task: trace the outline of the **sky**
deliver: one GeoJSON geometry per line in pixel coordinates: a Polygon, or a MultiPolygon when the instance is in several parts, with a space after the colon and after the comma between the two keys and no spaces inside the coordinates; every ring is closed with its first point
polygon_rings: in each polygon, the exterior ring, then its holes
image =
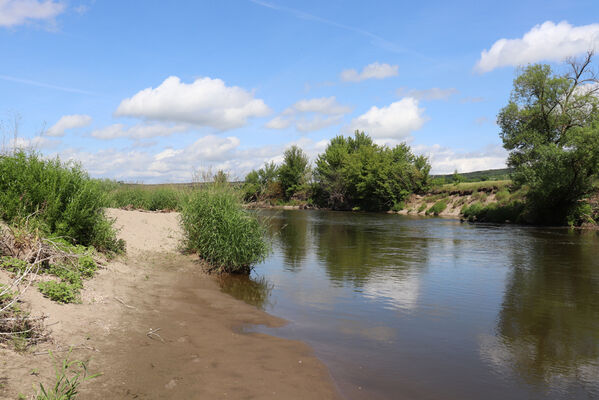
{"type": "Polygon", "coordinates": [[[599,1],[448,1],[248,0],[181,1],[51,0],[0,0],[0,145],[6,149],[15,145],[35,150],[47,156],[79,161],[93,176],[132,182],[157,183],[190,181],[196,171],[222,169],[241,179],[252,169],[271,161],[280,162],[285,149],[296,143],[314,160],[333,136],[350,135],[357,129],[365,131],[381,145],[409,144],[415,153],[428,156],[435,174],[505,167],[507,152],[503,149],[495,116],[507,104],[516,72],[528,63],[548,63],[561,72],[564,59],[599,47],[599,1]]]}

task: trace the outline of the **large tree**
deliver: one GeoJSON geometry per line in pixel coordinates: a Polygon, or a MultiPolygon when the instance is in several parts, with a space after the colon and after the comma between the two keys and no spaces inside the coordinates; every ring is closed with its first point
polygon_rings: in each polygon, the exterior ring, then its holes
{"type": "Polygon", "coordinates": [[[284,159],[283,163],[278,169],[278,176],[279,182],[282,188],[285,199],[289,199],[300,192],[305,191],[310,171],[308,156],[304,153],[302,149],[295,145],[293,145],[284,152],[284,159]]]}
{"type": "Polygon", "coordinates": [[[527,198],[528,218],[536,223],[561,223],[580,218],[580,200],[590,193],[593,187],[593,181],[599,170],[599,81],[592,68],[593,53],[589,52],[582,60],[570,59],[567,63],[567,72],[560,74],[554,73],[549,65],[531,65],[523,69],[516,78],[509,103],[499,112],[498,119],[504,146],[509,152],[508,165],[514,168],[513,178],[516,184],[527,185],[529,189],[527,198]]]}
{"type": "Polygon", "coordinates": [[[377,211],[388,210],[399,205],[410,193],[423,191],[428,185],[430,166],[426,157],[414,155],[406,144],[401,144],[392,148],[375,144],[371,138],[363,132],[356,131],[353,137],[338,136],[332,139],[323,154],[319,155],[316,164],[316,178],[320,186],[321,191],[320,196],[324,204],[335,209],[345,209],[357,207],[363,210],[377,211]]]}

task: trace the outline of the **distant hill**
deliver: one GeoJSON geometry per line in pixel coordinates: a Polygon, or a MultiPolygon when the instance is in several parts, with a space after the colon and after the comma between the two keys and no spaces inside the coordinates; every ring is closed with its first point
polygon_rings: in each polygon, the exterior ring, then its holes
{"type": "MultiPolygon", "coordinates": [[[[466,181],[475,182],[475,181],[498,180],[506,180],[510,179],[510,175],[511,169],[507,168],[502,169],[493,169],[463,173],[457,173],[466,181]]],[[[453,174],[437,175],[432,175],[433,178],[444,178],[447,180],[451,180],[453,175],[453,174]]]]}

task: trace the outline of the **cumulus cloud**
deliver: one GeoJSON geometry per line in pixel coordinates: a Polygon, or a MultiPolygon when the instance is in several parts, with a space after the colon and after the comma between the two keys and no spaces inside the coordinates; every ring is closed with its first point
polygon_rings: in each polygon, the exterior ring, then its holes
{"type": "Polygon", "coordinates": [[[155,88],[144,89],[133,96],[122,101],[115,112],[116,116],[136,117],[151,120],[168,121],[178,123],[187,123],[202,127],[210,127],[222,131],[241,127],[246,125],[248,119],[254,117],[262,117],[269,114],[270,110],[263,100],[254,98],[253,94],[240,87],[226,85],[224,81],[207,77],[198,79],[191,83],[183,83],[177,76],[171,76],[155,88]]]}
{"type": "Polygon", "coordinates": [[[0,0],[0,27],[12,27],[24,24],[33,20],[47,21],[52,20],[57,16],[65,11],[66,7],[64,3],[51,0],[0,0]]]}
{"type": "Polygon", "coordinates": [[[94,151],[69,148],[56,153],[63,159],[80,160],[92,176],[103,177],[126,181],[153,183],[178,182],[190,182],[195,171],[209,170],[216,171],[221,169],[229,172],[233,179],[242,179],[250,170],[260,167],[266,162],[280,163],[283,159],[284,150],[294,144],[302,148],[312,161],[324,150],[328,142],[327,140],[316,141],[304,137],[292,142],[275,145],[241,148],[241,141],[235,136],[225,137],[214,135],[207,135],[186,146],[165,148],[157,150],[136,146],[131,149],[117,149],[113,148],[94,151]]]}
{"type": "Polygon", "coordinates": [[[16,148],[18,149],[38,151],[44,149],[50,149],[54,148],[60,144],[60,139],[53,139],[42,136],[36,136],[31,138],[21,137],[11,140],[7,141],[3,140],[0,144],[0,153],[9,150],[16,148]]]}
{"type": "Polygon", "coordinates": [[[145,139],[157,137],[168,136],[174,133],[182,132],[188,129],[183,125],[175,125],[171,126],[159,124],[139,124],[129,127],[128,127],[123,124],[114,124],[103,128],[95,130],[91,133],[91,136],[100,139],[108,140],[118,138],[141,139],[145,139]]]}
{"type": "Polygon", "coordinates": [[[398,66],[382,63],[375,62],[364,67],[360,73],[354,69],[346,69],[341,72],[341,80],[348,82],[359,82],[368,79],[383,79],[399,75],[398,74],[398,66]]]}
{"type": "Polygon", "coordinates": [[[352,111],[351,107],[339,104],[334,96],[328,97],[309,99],[304,99],[297,102],[267,123],[265,127],[272,129],[285,129],[293,125],[299,132],[308,132],[317,130],[340,123],[344,115],[352,111]]]}
{"type": "Polygon", "coordinates": [[[432,146],[412,146],[415,152],[429,157],[432,168],[431,172],[434,174],[449,174],[456,170],[461,173],[490,169],[506,168],[506,161],[508,153],[501,145],[491,145],[479,150],[471,151],[461,151],[438,145],[432,146]]]}
{"type": "Polygon", "coordinates": [[[419,90],[413,89],[401,88],[397,90],[397,95],[401,97],[412,97],[419,100],[446,100],[459,92],[456,88],[449,88],[445,89],[434,87],[436,88],[425,89],[419,90]]]}
{"type": "Polygon", "coordinates": [[[88,126],[92,122],[92,118],[89,115],[76,114],[72,115],[67,115],[63,116],[51,127],[47,130],[46,135],[51,136],[57,137],[64,136],[66,130],[88,126]]]}
{"type": "Polygon", "coordinates": [[[516,66],[543,61],[559,61],[567,57],[577,55],[596,48],[599,43],[599,23],[580,26],[574,26],[565,21],[556,24],[550,20],[535,26],[521,38],[515,39],[507,39],[503,38],[495,42],[489,50],[483,50],[480,58],[474,67],[477,72],[484,73],[503,66],[516,66]]]}
{"type": "Polygon", "coordinates": [[[419,107],[418,100],[410,97],[406,97],[385,107],[380,108],[373,106],[365,113],[351,121],[350,128],[364,131],[376,139],[388,139],[405,140],[409,138],[412,132],[420,129],[426,121],[424,113],[424,108],[419,107]]]}

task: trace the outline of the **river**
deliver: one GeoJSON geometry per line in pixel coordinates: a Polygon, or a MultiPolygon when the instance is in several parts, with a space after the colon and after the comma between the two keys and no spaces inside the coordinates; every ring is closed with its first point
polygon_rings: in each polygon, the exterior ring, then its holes
{"type": "Polygon", "coordinates": [[[273,241],[273,254],[256,268],[249,280],[240,277],[222,280],[222,290],[289,321],[285,327],[275,329],[253,326],[245,329],[308,342],[327,365],[342,394],[349,399],[580,399],[599,398],[599,235],[595,232],[577,232],[566,229],[461,223],[457,220],[380,214],[293,210],[279,211],[265,210],[260,213],[268,218],[273,241]]]}

